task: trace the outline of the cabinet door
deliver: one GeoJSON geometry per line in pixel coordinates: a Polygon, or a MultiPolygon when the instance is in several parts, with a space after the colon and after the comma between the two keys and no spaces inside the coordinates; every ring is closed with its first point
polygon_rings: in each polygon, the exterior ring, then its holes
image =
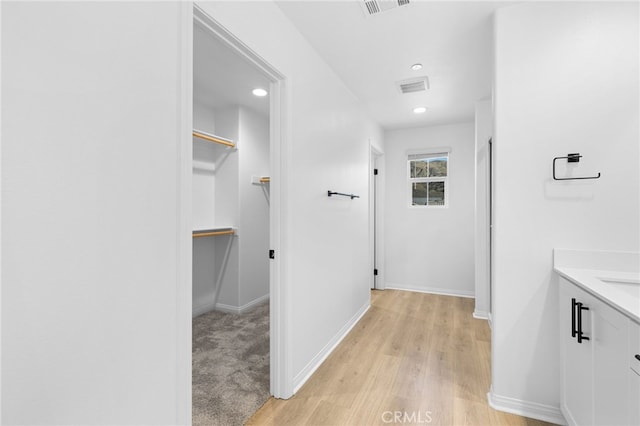
{"type": "Polygon", "coordinates": [[[628,395],[624,390],[627,385],[627,379],[629,374],[627,340],[628,319],[620,313],[599,300],[593,303],[589,310],[593,320],[593,328],[591,338],[591,343],[593,347],[594,424],[599,425],[627,425],[627,409],[629,402],[628,395]]]}
{"type": "Polygon", "coordinates": [[[562,375],[561,386],[561,406],[564,416],[570,425],[593,425],[593,407],[592,403],[593,381],[591,340],[584,340],[580,344],[572,334],[572,318],[576,319],[575,327],[577,327],[577,315],[582,315],[582,330],[587,337],[591,335],[591,322],[590,311],[585,310],[580,313],[577,308],[573,308],[572,299],[589,306],[593,299],[585,292],[561,277],[560,282],[560,322],[562,375]]]}
{"type": "Polygon", "coordinates": [[[628,394],[629,407],[628,411],[629,415],[628,425],[640,425],[640,359],[636,357],[640,355],[640,324],[629,320],[628,329],[629,335],[628,362],[629,370],[627,378],[629,390],[628,394]]]}
{"type": "Polygon", "coordinates": [[[629,391],[628,393],[629,397],[628,416],[628,422],[625,424],[634,425],[640,425],[640,375],[633,370],[629,369],[628,372],[628,387],[629,391]]]}

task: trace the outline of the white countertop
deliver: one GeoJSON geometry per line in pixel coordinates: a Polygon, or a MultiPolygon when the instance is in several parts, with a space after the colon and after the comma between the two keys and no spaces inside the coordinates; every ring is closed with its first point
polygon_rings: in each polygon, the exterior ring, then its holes
{"type": "Polygon", "coordinates": [[[616,309],[628,316],[636,322],[640,322],[640,283],[640,272],[619,271],[603,269],[588,269],[580,267],[572,267],[555,265],[554,271],[616,309]],[[606,281],[616,281],[613,283],[606,281]]]}

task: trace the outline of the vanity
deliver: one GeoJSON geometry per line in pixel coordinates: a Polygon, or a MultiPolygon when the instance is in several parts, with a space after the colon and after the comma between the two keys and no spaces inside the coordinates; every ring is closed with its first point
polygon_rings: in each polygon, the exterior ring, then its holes
{"type": "Polygon", "coordinates": [[[640,253],[592,251],[554,249],[554,270],[559,276],[559,325],[561,360],[561,410],[569,425],[640,425],[640,253]]]}

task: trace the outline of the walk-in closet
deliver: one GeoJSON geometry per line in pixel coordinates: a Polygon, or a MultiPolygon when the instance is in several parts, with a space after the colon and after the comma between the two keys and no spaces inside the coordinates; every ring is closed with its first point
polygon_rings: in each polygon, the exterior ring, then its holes
{"type": "Polygon", "coordinates": [[[242,424],[269,397],[269,217],[270,207],[269,80],[257,68],[220,38],[205,17],[196,14],[194,24],[193,95],[193,161],[192,192],[193,254],[193,332],[192,347],[193,425],[242,424]]]}

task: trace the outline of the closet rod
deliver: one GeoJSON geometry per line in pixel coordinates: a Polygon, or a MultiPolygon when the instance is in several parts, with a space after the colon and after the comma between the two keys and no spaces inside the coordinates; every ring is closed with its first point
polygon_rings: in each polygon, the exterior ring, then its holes
{"type": "Polygon", "coordinates": [[[204,132],[196,130],[193,130],[192,135],[199,138],[212,142],[235,148],[236,144],[231,141],[214,135],[208,134],[204,132]]]}
{"type": "Polygon", "coordinates": [[[231,235],[235,234],[235,230],[231,229],[233,230],[216,231],[208,232],[194,232],[193,234],[193,238],[207,237],[212,236],[227,235],[231,235]]]}
{"type": "Polygon", "coordinates": [[[260,183],[270,183],[270,177],[261,177],[259,180],[260,183]]]}

